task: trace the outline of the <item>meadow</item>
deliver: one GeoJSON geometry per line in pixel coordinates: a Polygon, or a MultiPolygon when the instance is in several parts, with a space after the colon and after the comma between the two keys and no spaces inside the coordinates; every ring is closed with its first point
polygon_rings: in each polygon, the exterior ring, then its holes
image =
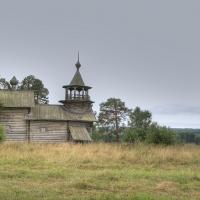
{"type": "Polygon", "coordinates": [[[188,199],[195,200],[200,199],[200,147],[193,145],[161,146],[142,145],[98,144],[93,143],[84,145],[78,144],[38,144],[16,143],[2,143],[0,146],[0,200],[36,200],[40,199],[45,200],[69,200],[84,200],[88,199],[92,200],[104,200],[108,199],[117,200],[169,200],[178,199],[176,200],[188,199]]]}

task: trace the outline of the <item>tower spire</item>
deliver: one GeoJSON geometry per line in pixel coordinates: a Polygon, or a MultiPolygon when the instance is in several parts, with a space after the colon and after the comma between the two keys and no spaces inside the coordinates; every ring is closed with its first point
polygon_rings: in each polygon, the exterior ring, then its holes
{"type": "Polygon", "coordinates": [[[77,69],[78,71],[81,66],[79,59],[79,50],[78,52],[78,59],[75,65],[77,69]]]}

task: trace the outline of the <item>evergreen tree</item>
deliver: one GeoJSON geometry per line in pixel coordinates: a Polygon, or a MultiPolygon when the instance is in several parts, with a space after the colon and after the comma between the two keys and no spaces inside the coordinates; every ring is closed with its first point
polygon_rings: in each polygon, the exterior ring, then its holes
{"type": "Polygon", "coordinates": [[[116,137],[116,141],[119,142],[120,138],[120,127],[123,122],[124,121],[125,121],[128,114],[129,110],[125,105],[125,103],[120,100],[122,99],[113,98],[109,98],[107,101],[100,104],[100,112],[98,118],[100,126],[111,127],[114,129],[116,137]]]}

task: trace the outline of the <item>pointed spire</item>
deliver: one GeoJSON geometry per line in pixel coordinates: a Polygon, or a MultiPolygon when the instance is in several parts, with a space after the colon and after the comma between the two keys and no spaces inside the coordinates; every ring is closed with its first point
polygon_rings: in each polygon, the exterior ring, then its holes
{"type": "Polygon", "coordinates": [[[84,82],[80,73],[79,69],[81,66],[79,59],[79,51],[78,54],[78,59],[75,65],[77,69],[77,70],[71,82],[70,83],[71,87],[72,85],[81,86],[85,86],[84,82]]]}
{"type": "Polygon", "coordinates": [[[79,50],[78,52],[78,59],[75,65],[77,69],[78,71],[81,66],[79,59],[79,50]]]}
{"type": "Polygon", "coordinates": [[[78,52],[78,63],[79,61],[79,50],[78,52]]]}

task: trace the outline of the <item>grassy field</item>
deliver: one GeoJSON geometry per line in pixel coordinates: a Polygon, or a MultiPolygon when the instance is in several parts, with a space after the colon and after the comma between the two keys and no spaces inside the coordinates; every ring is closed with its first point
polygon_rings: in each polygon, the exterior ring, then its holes
{"type": "Polygon", "coordinates": [[[0,145],[0,200],[45,200],[70,199],[74,200],[93,199],[104,200],[108,199],[113,200],[117,199],[150,200],[156,199],[160,200],[177,199],[188,199],[193,200],[200,199],[200,147],[187,145],[185,146],[159,147],[139,145],[132,146],[105,144],[91,144],[85,145],[61,144],[57,145],[47,144],[40,144],[4,143],[0,145]]]}

